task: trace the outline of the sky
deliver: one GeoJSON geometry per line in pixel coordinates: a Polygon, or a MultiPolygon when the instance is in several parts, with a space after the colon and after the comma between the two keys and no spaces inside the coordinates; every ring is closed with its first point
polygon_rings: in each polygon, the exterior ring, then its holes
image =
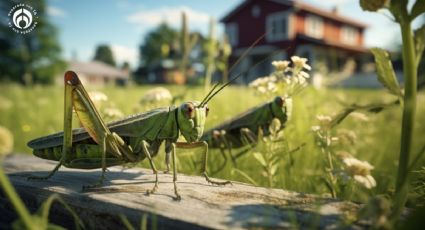
{"type": "MultiPolygon", "coordinates": [[[[107,44],[111,47],[118,65],[127,60],[134,67],[138,66],[139,54],[139,47],[147,33],[156,27],[160,22],[165,21],[178,30],[180,23],[180,11],[185,11],[188,16],[189,28],[207,34],[210,16],[218,20],[244,0],[131,0],[92,0],[88,1],[76,0],[72,1],[60,0],[48,0],[48,7],[47,11],[51,22],[59,28],[59,38],[63,48],[63,55],[66,60],[75,57],[83,62],[93,59],[95,48],[98,44],[107,44]]],[[[358,0],[305,0],[303,1],[325,9],[332,9],[336,4],[342,14],[370,25],[365,34],[365,46],[370,47],[378,46],[389,49],[395,48],[400,40],[399,29],[384,13],[376,14],[362,11],[358,4],[358,0]]],[[[222,32],[223,28],[221,24],[218,29],[222,32]]]]}

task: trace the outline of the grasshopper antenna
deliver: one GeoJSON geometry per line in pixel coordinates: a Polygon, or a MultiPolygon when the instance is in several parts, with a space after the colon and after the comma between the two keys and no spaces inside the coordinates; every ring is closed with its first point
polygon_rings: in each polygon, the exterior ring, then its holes
{"type": "Polygon", "coordinates": [[[287,50],[293,46],[289,46],[289,47],[275,51],[252,66],[247,70],[240,73],[236,76],[223,85],[217,90],[213,93],[209,93],[208,96],[210,97],[206,97],[203,101],[203,102],[202,106],[207,103],[219,92],[231,83],[233,82],[241,76],[250,71],[267,60],[269,60],[269,58],[274,56],[278,53],[287,50]]]}
{"type": "MultiPolygon", "coordinates": [[[[241,60],[245,58],[250,51],[266,36],[267,32],[265,32],[251,44],[249,48],[244,52],[243,53],[237,60],[229,69],[228,71],[230,72],[241,60]]],[[[216,88],[217,88],[220,83],[216,83],[213,87],[204,98],[199,105],[202,106],[207,103],[206,102],[207,98],[212,94],[215,89],[216,88]]]]}

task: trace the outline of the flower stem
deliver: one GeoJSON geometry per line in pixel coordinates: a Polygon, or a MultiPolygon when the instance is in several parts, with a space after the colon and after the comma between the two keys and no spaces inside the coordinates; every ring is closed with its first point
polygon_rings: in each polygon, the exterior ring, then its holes
{"type": "Polygon", "coordinates": [[[412,149],[412,139],[413,135],[416,105],[417,83],[417,75],[415,59],[414,43],[410,20],[402,20],[400,23],[403,45],[403,67],[405,86],[404,104],[403,111],[401,133],[401,143],[399,157],[399,162],[396,185],[396,190],[393,202],[393,211],[392,216],[396,219],[399,217],[407,200],[408,190],[408,181],[407,181],[409,166],[409,159],[412,149]]]}
{"type": "MultiPolygon", "coordinates": [[[[2,186],[5,193],[15,208],[23,223],[26,227],[26,229],[34,229],[34,226],[32,222],[30,213],[28,211],[22,201],[16,193],[15,189],[13,187],[5,174],[1,165],[0,166],[0,185],[2,186]]],[[[0,158],[0,164],[2,164],[2,160],[0,158]]]]}

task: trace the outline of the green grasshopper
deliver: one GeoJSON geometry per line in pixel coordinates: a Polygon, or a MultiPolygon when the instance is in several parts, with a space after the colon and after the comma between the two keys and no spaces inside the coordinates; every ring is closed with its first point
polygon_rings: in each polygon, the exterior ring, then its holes
{"type": "Polygon", "coordinates": [[[278,96],[273,100],[271,101],[250,109],[247,111],[236,116],[230,120],[226,121],[219,125],[205,132],[201,138],[201,140],[206,141],[210,148],[219,148],[221,153],[224,158],[224,162],[217,171],[220,171],[227,164],[227,158],[224,150],[227,149],[230,154],[233,164],[236,165],[236,159],[247,151],[240,152],[237,156],[233,156],[231,152],[231,148],[241,148],[250,145],[250,147],[254,147],[257,140],[257,134],[260,128],[265,136],[269,135],[269,128],[270,124],[274,118],[278,118],[282,125],[286,123],[291,113],[292,99],[278,96]]]}
{"type": "MultiPolygon", "coordinates": [[[[156,177],[154,187],[146,193],[154,193],[158,187],[158,172],[152,158],[157,155],[161,143],[165,142],[166,156],[172,155],[174,192],[177,199],[182,199],[177,190],[176,153],[176,148],[203,148],[203,154],[201,172],[207,182],[218,185],[230,184],[230,180],[221,182],[210,179],[207,173],[208,144],[204,141],[199,141],[204,130],[205,120],[209,111],[207,103],[220,91],[241,75],[234,78],[216,90],[216,84],[201,102],[187,102],[178,107],[173,106],[155,109],[144,113],[134,115],[108,124],[104,123],[85,89],[79,79],[76,73],[69,71],[64,74],[65,91],[64,122],[64,131],[54,134],[38,138],[29,142],[28,146],[33,149],[34,156],[59,162],[47,176],[41,177],[32,176],[27,179],[49,179],[63,165],[68,168],[89,169],[102,168],[101,177],[97,183],[82,187],[86,189],[100,186],[104,183],[106,167],[118,165],[130,162],[138,162],[147,158],[156,177]],[[83,128],[72,129],[72,115],[74,109],[83,128]],[[187,142],[177,142],[180,132],[187,142]]],[[[169,165],[169,156],[166,164],[169,165]]]]}

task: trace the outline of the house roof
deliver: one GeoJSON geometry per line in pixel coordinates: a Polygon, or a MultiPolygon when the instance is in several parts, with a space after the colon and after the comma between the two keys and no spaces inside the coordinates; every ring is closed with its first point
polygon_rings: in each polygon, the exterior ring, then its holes
{"type": "MultiPolygon", "coordinates": [[[[309,12],[327,18],[337,21],[343,22],[347,24],[361,28],[366,28],[367,24],[358,21],[351,18],[346,17],[335,12],[329,10],[325,10],[309,4],[303,2],[299,0],[267,0],[272,1],[276,3],[292,7],[298,10],[309,12]]],[[[219,21],[224,22],[229,20],[230,18],[241,10],[247,5],[254,0],[245,0],[226,15],[219,21]]]]}
{"type": "Polygon", "coordinates": [[[100,75],[107,78],[116,79],[126,79],[130,78],[128,72],[119,69],[112,66],[99,61],[82,62],[76,61],[71,61],[67,64],[69,64],[68,68],[80,74],[91,75],[100,75]]]}

